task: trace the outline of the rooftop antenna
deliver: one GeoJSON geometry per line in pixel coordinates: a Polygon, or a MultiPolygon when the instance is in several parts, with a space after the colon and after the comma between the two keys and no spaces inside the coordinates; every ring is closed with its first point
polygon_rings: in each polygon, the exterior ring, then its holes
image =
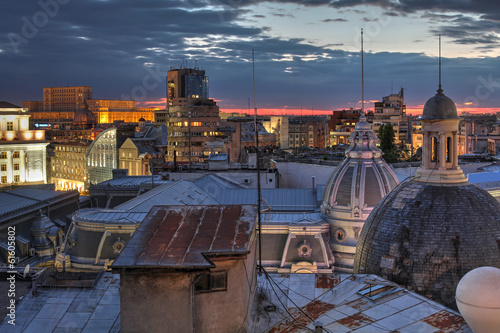
{"type": "Polygon", "coordinates": [[[441,81],[441,34],[439,34],[439,84],[437,92],[438,92],[438,95],[444,95],[443,93],[441,81]]]}
{"type": "Polygon", "coordinates": [[[364,108],[364,100],[365,102],[364,95],[364,60],[363,39],[363,29],[361,29],[361,58],[362,76],[362,114],[364,114],[365,113],[364,108]]]}
{"type": "Polygon", "coordinates": [[[261,226],[262,228],[261,221],[261,192],[260,171],[260,167],[258,129],[257,114],[255,86],[255,80],[254,49],[252,49],[252,62],[253,84],[253,100],[255,119],[255,132],[256,154],[257,180],[258,204],[258,226],[259,238],[258,236],[259,244],[259,274],[262,274],[262,239],[261,226]]]}

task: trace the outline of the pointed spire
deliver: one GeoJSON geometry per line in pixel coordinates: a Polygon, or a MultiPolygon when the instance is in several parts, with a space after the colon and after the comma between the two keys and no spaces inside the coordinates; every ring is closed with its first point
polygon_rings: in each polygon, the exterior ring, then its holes
{"type": "Polygon", "coordinates": [[[363,29],[361,29],[361,56],[362,82],[362,112],[363,116],[365,114],[364,107],[364,68],[364,62],[363,55],[364,57],[363,42],[363,29]]]}
{"type": "Polygon", "coordinates": [[[439,34],[439,83],[437,93],[437,95],[444,95],[441,82],[441,34],[439,34]]]}

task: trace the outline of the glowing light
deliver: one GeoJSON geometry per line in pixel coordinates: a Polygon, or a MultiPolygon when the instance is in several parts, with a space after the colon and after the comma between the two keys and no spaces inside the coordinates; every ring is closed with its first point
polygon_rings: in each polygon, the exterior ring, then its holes
{"type": "Polygon", "coordinates": [[[36,131],[35,137],[37,137],[35,138],[39,140],[43,139],[44,135],[44,131],[36,131]]]}
{"type": "Polygon", "coordinates": [[[31,140],[32,136],[32,132],[26,132],[25,135],[24,134],[26,140],[31,140]]]}
{"type": "Polygon", "coordinates": [[[14,136],[14,132],[9,131],[9,132],[6,133],[7,138],[9,141],[13,140],[14,136]]]}
{"type": "Polygon", "coordinates": [[[24,118],[23,120],[22,118],[20,122],[21,130],[27,130],[28,128],[28,119],[24,118]]]}

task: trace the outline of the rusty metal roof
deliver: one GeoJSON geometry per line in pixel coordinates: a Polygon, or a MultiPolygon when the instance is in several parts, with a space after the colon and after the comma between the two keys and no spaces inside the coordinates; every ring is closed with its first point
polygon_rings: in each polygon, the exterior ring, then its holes
{"type": "Polygon", "coordinates": [[[473,333],[462,318],[457,312],[413,292],[403,289],[395,284],[375,275],[353,274],[273,274],[258,276],[258,292],[256,296],[257,308],[262,309],[249,328],[255,332],[281,333],[286,332],[313,332],[316,325],[321,325],[324,332],[396,332],[401,333],[424,332],[464,332],[473,333]],[[375,297],[369,297],[371,293],[376,294],[378,289],[382,289],[394,286],[393,292],[375,297]]]}
{"type": "Polygon", "coordinates": [[[257,207],[249,205],[215,205],[213,206],[157,206],[153,207],[122,252],[114,262],[113,268],[163,268],[190,269],[215,267],[209,258],[218,255],[235,255],[248,253],[251,238],[257,213],[257,207]]]}

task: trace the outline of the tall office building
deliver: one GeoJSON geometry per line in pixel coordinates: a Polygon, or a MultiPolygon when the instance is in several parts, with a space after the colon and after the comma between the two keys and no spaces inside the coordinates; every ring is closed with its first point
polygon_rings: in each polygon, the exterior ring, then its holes
{"type": "Polygon", "coordinates": [[[208,82],[208,77],[205,76],[205,70],[201,70],[197,68],[181,68],[179,69],[171,69],[167,74],[167,106],[186,106],[192,104],[196,104],[196,100],[205,100],[209,98],[208,91],[209,87],[208,82]]]}
{"type": "Polygon", "coordinates": [[[88,86],[77,86],[73,87],[47,87],[43,88],[43,95],[44,111],[75,111],[79,110],[83,102],[87,100],[92,99],[92,87],[88,86]]]}
{"type": "Polygon", "coordinates": [[[195,68],[171,69],[167,74],[167,110],[155,111],[155,123],[166,123],[168,130],[168,147],[166,152],[167,160],[185,163],[203,161],[212,152],[223,152],[225,135],[219,131],[220,120],[219,109],[214,100],[208,98],[208,79],[205,75],[205,71],[195,68]]]}

